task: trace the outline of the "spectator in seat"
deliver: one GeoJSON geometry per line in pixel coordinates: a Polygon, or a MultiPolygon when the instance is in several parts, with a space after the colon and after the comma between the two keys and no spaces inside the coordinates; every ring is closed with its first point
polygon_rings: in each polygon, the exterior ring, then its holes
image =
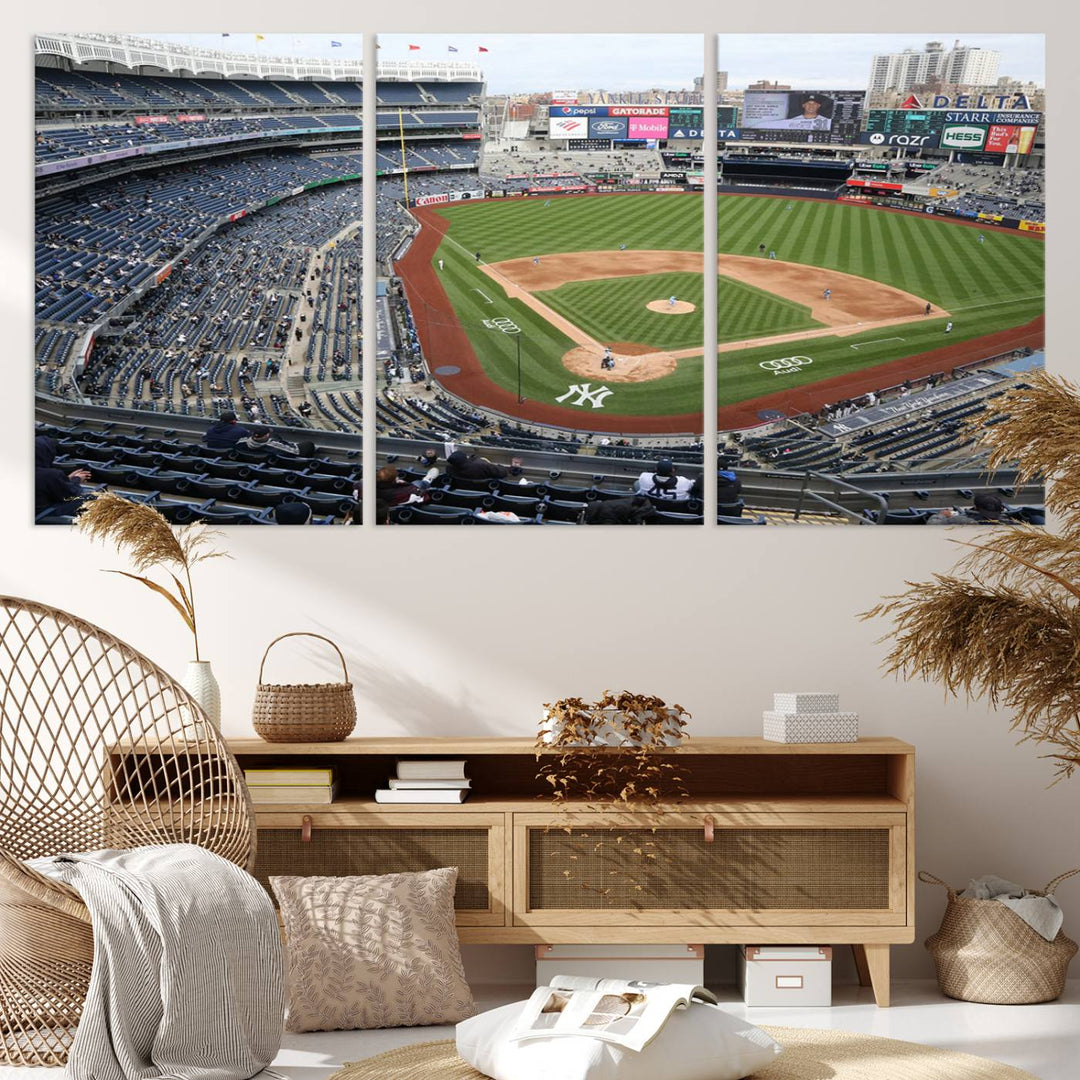
{"type": "Polygon", "coordinates": [[[690,497],[692,481],[676,474],[673,462],[668,458],[660,458],[654,472],[642,472],[634,485],[637,493],[660,499],[681,500],[690,497]]]}
{"type": "Polygon", "coordinates": [[[438,476],[438,469],[431,468],[422,480],[411,482],[399,476],[395,466],[388,465],[379,469],[376,474],[376,497],[392,506],[403,504],[425,502],[429,500],[428,490],[432,481],[438,476]]]}
{"type": "Polygon", "coordinates": [[[720,469],[717,474],[717,500],[719,513],[725,516],[742,516],[742,507],[740,498],[741,488],[741,482],[734,472],[730,470],[720,469]],[[731,508],[730,514],[725,508],[731,508]]]}
{"type": "Polygon", "coordinates": [[[273,512],[275,523],[279,525],[306,525],[310,523],[313,515],[310,506],[303,502],[297,501],[289,503],[282,503],[275,507],[273,512]]]}
{"type": "Polygon", "coordinates": [[[619,499],[597,500],[588,504],[582,515],[581,523],[585,525],[633,525],[644,524],[648,518],[655,514],[656,510],[651,500],[642,495],[636,495],[619,499]]]}
{"type": "Polygon", "coordinates": [[[92,479],[90,472],[82,468],[66,473],[53,465],[58,452],[57,442],[49,436],[37,436],[35,440],[35,513],[50,507],[68,503],[71,515],[77,513],[81,506],[82,482],[92,479]]]}
{"type": "Polygon", "coordinates": [[[1002,500],[997,495],[987,492],[980,492],[974,496],[972,507],[962,510],[951,508],[939,512],[928,518],[926,523],[931,525],[944,524],[979,524],[984,525],[1009,523],[1002,500]]]}
{"type": "Polygon", "coordinates": [[[237,448],[256,453],[275,454],[282,454],[297,457],[311,457],[314,453],[314,444],[309,441],[294,443],[275,435],[264,429],[260,429],[250,433],[236,443],[237,448]]]}
{"type": "Polygon", "coordinates": [[[447,458],[447,474],[453,479],[479,480],[490,479],[501,479],[511,475],[519,475],[521,471],[521,460],[515,457],[509,469],[475,454],[468,454],[463,450],[454,450],[447,458]]]}
{"type": "Polygon", "coordinates": [[[238,424],[235,412],[228,411],[221,413],[217,422],[211,426],[205,434],[203,440],[207,447],[213,449],[231,449],[236,446],[238,442],[251,434],[250,430],[238,424]]]}

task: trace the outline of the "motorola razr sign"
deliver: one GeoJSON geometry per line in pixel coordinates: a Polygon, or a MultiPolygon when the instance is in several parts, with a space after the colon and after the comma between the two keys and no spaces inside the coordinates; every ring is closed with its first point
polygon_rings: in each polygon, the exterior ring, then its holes
{"type": "Polygon", "coordinates": [[[945,125],[942,131],[939,144],[942,149],[949,149],[973,151],[978,151],[982,149],[985,143],[987,132],[987,127],[983,125],[961,124],[945,125]]]}

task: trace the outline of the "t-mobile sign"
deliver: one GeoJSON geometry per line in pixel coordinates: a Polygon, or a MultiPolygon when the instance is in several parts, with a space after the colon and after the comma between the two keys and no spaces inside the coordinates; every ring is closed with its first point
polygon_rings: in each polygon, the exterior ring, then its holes
{"type": "Polygon", "coordinates": [[[629,117],[628,137],[630,139],[655,139],[667,137],[668,121],[667,116],[661,117],[629,117]]]}

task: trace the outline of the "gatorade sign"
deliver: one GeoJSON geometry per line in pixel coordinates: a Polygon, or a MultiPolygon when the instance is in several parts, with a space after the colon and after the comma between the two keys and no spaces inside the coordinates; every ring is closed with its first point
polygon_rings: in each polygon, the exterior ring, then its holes
{"type": "Polygon", "coordinates": [[[939,144],[941,148],[974,151],[978,151],[982,149],[986,140],[987,128],[981,125],[960,124],[946,125],[942,131],[939,144]]]}

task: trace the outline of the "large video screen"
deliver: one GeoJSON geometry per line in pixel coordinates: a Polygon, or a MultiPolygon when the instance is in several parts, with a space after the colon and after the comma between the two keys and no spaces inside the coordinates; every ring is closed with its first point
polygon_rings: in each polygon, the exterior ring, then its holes
{"type": "Polygon", "coordinates": [[[855,142],[858,136],[864,96],[864,91],[774,90],[747,90],[744,95],[741,129],[743,140],[835,144],[847,145],[855,142]]]}

